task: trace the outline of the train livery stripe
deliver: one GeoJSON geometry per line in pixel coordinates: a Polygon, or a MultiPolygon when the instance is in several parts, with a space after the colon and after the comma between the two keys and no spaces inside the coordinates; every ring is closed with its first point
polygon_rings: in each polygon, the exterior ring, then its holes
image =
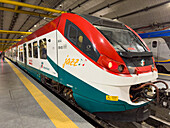
{"type": "Polygon", "coordinates": [[[170,74],[160,73],[158,73],[158,75],[169,76],[170,76],[170,74]]]}
{"type": "Polygon", "coordinates": [[[155,62],[157,65],[157,63],[162,64],[169,64],[170,62],[155,62]]]}
{"type": "Polygon", "coordinates": [[[170,59],[166,60],[160,61],[159,60],[155,60],[155,63],[170,63],[170,59]]]}
{"type": "Polygon", "coordinates": [[[59,66],[48,56],[47,55],[47,59],[56,72],[59,72],[59,79],[58,79],[60,83],[66,86],[70,85],[72,86],[73,94],[75,101],[83,108],[87,110],[92,113],[95,112],[106,111],[104,112],[119,111],[123,111],[137,108],[147,104],[133,105],[129,104],[126,102],[120,99],[117,100],[119,101],[110,101],[106,99],[106,96],[107,94],[87,83],[83,81],[77,77],[71,74],[59,66]]]}
{"type": "Polygon", "coordinates": [[[10,61],[6,59],[6,60],[10,66],[14,71],[19,78],[25,86],[35,99],[44,111],[51,121],[52,121],[56,128],[62,128],[60,127],[65,128],[78,128],[78,126],[67,117],[60,109],[45,96],[39,89],[24,76],[10,61]]]}
{"type": "Polygon", "coordinates": [[[162,31],[158,31],[146,33],[140,33],[139,35],[143,38],[148,38],[159,37],[166,36],[170,36],[170,30],[164,30],[162,31]]]}

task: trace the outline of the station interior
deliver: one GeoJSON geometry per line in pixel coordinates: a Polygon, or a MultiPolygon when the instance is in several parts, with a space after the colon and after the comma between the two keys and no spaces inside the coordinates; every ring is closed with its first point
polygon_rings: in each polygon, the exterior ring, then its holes
{"type": "Polygon", "coordinates": [[[170,128],[170,0],[0,0],[0,128],[156,128],[170,128]]]}

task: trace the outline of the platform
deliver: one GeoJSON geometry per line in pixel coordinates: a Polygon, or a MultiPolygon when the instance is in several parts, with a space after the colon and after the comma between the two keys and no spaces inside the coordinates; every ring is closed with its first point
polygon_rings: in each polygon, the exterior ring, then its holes
{"type": "Polygon", "coordinates": [[[7,60],[4,64],[1,60],[0,65],[1,65],[0,70],[0,128],[53,128],[57,127],[58,128],[79,128],[77,127],[84,128],[92,128],[93,126],[61,101],[57,97],[52,94],[37,82],[24,72],[13,64],[11,62],[7,63],[7,60]]]}

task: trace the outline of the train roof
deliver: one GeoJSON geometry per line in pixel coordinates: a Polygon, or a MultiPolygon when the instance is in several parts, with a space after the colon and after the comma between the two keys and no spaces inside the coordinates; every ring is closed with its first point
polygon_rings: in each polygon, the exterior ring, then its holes
{"type": "Polygon", "coordinates": [[[140,38],[150,38],[157,37],[170,36],[170,30],[162,30],[164,31],[159,31],[146,33],[138,34],[142,37],[140,38]]]}
{"type": "Polygon", "coordinates": [[[110,27],[123,29],[127,29],[127,27],[125,27],[125,25],[121,22],[117,21],[113,21],[113,20],[101,17],[97,17],[88,15],[79,15],[89,21],[91,24],[96,25],[110,27]]]}
{"type": "MultiPolygon", "coordinates": [[[[9,49],[10,49],[26,42],[42,35],[56,29],[58,27],[53,24],[58,24],[56,23],[60,21],[57,19],[61,18],[62,14],[61,15],[52,21],[48,23],[34,32],[23,39],[16,44],[10,47],[9,49]]],[[[122,22],[116,21],[111,20],[106,18],[101,17],[97,17],[88,15],[78,15],[90,22],[91,24],[96,25],[111,27],[123,29],[127,29],[127,28],[122,22]]],[[[75,13],[70,13],[73,14],[75,13]]]]}

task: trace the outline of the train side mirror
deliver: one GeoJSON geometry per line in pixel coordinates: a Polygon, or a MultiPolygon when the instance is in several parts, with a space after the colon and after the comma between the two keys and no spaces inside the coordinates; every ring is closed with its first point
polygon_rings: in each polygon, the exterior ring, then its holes
{"type": "Polygon", "coordinates": [[[152,47],[155,48],[157,47],[157,41],[153,41],[152,43],[152,47]]]}

